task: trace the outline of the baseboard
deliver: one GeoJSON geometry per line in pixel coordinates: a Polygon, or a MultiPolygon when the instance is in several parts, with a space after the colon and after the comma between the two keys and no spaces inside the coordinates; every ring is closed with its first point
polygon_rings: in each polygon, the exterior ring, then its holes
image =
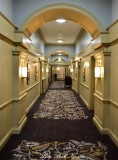
{"type": "Polygon", "coordinates": [[[2,139],[0,142],[0,152],[2,149],[8,141],[12,135],[12,129],[10,129],[8,133],[7,131],[7,133],[2,139]]]}
{"type": "Polygon", "coordinates": [[[117,147],[118,147],[118,137],[112,132],[113,131],[109,129],[109,136],[117,147]]]}
{"type": "Polygon", "coordinates": [[[38,95],[34,100],[28,107],[26,110],[26,114],[30,111],[35,103],[39,97],[41,95],[38,95]]]}
{"type": "Polygon", "coordinates": [[[18,128],[13,128],[13,134],[19,134],[21,132],[27,121],[27,118],[26,115],[20,124],[18,128]]]}
{"type": "Polygon", "coordinates": [[[102,126],[96,117],[93,117],[93,122],[101,134],[107,134],[108,136],[109,132],[109,129],[107,128],[103,128],[102,126]]]}
{"type": "Polygon", "coordinates": [[[78,93],[77,89],[72,87],[73,91],[74,89],[76,93],[78,93]]]}
{"type": "Polygon", "coordinates": [[[81,98],[87,107],[88,107],[89,109],[88,104],[82,96],[80,95],[81,98]]]}

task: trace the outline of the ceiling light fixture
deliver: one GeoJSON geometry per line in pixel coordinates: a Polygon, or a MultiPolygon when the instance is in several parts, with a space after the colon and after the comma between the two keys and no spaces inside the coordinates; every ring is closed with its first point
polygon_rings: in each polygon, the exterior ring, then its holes
{"type": "Polygon", "coordinates": [[[64,19],[60,19],[62,18],[58,19],[57,18],[56,22],[61,23],[63,23],[67,21],[64,19]]]}
{"type": "Polygon", "coordinates": [[[59,43],[63,43],[63,40],[60,39],[56,41],[59,43]]]}
{"type": "Polygon", "coordinates": [[[63,54],[59,54],[57,55],[61,55],[63,54]]]}

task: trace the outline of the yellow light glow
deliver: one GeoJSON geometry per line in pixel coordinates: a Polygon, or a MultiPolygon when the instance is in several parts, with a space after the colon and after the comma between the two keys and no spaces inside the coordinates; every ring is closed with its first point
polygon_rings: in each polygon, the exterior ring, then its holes
{"type": "Polygon", "coordinates": [[[95,67],[95,76],[96,78],[100,78],[101,76],[101,67],[95,67]]]}
{"type": "Polygon", "coordinates": [[[59,63],[61,60],[60,56],[58,59],[59,63]]]}
{"type": "Polygon", "coordinates": [[[27,67],[22,67],[21,70],[21,74],[23,78],[26,77],[27,77],[27,67]]]}
{"type": "Polygon", "coordinates": [[[58,72],[60,69],[58,66],[57,68],[58,72]]]}
{"type": "Polygon", "coordinates": [[[66,21],[66,20],[61,18],[59,19],[57,19],[56,22],[61,23],[67,22],[66,21]]]}
{"type": "Polygon", "coordinates": [[[73,69],[71,67],[70,71],[73,72],[73,69]]]}
{"type": "Polygon", "coordinates": [[[49,69],[47,67],[46,72],[49,72],[49,69]]]}
{"type": "Polygon", "coordinates": [[[63,43],[64,41],[60,39],[56,41],[59,43],[63,43]]]}

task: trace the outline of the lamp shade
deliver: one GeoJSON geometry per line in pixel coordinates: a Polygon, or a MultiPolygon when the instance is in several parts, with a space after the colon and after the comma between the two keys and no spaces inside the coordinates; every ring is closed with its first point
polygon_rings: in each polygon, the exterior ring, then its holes
{"type": "Polygon", "coordinates": [[[97,66],[99,67],[95,67],[95,76],[96,78],[100,78],[101,76],[101,67],[97,66]]]}
{"type": "Polygon", "coordinates": [[[21,70],[21,74],[23,78],[26,77],[27,77],[27,67],[22,67],[21,70]]]}

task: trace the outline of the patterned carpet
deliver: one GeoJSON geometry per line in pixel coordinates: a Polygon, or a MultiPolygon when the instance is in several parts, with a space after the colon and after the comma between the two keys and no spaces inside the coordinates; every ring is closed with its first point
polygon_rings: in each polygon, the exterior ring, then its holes
{"type": "Polygon", "coordinates": [[[51,88],[54,89],[52,88],[57,89],[64,88],[64,81],[53,81],[49,87],[51,90],[51,88]]]}
{"type": "Polygon", "coordinates": [[[37,112],[35,113],[34,114],[34,118],[39,119],[37,118],[41,118],[64,119],[68,119],[72,120],[79,119],[87,119],[88,117],[89,116],[85,115],[84,110],[80,105],[75,96],[73,92],[74,91],[68,90],[50,90],[46,93],[45,97],[41,103],[37,112]]]}
{"type": "Polygon", "coordinates": [[[54,88],[49,90],[44,94],[42,94],[35,104],[31,111],[27,115],[28,118],[27,123],[19,135],[13,135],[0,153],[0,160],[118,160],[118,149],[107,135],[101,135],[93,123],[92,118],[93,120],[93,111],[89,111],[79,96],[73,91],[70,89],[54,88]]]}
{"type": "Polygon", "coordinates": [[[106,160],[107,148],[100,142],[97,143],[97,145],[90,143],[74,141],[75,140],[71,140],[67,142],[59,142],[45,143],[47,142],[41,143],[36,142],[22,141],[22,143],[13,151],[14,153],[14,159],[12,160],[18,160],[20,159],[25,160],[29,159],[34,160],[44,160],[44,159],[48,160],[52,159],[53,160],[90,160],[106,160]]]}

